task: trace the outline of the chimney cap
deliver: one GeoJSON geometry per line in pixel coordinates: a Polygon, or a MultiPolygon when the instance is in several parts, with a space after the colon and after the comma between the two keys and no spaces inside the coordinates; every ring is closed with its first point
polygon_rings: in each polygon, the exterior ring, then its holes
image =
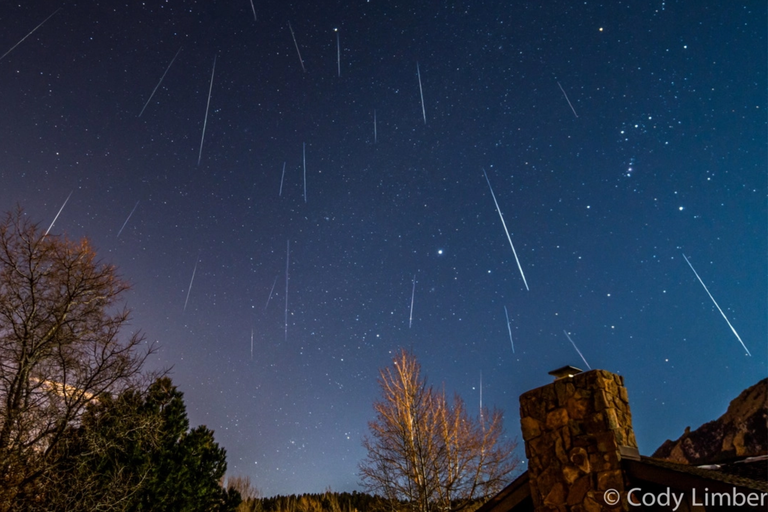
{"type": "Polygon", "coordinates": [[[572,377],[577,374],[582,373],[583,370],[573,366],[567,365],[563,367],[549,372],[548,371],[549,375],[554,376],[556,380],[561,378],[572,377]]]}

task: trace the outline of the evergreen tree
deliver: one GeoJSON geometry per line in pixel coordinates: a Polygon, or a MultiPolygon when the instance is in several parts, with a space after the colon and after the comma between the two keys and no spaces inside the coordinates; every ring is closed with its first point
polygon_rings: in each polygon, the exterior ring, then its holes
{"type": "Polygon", "coordinates": [[[220,482],[226,470],[226,452],[214,441],[213,432],[203,426],[190,430],[182,393],[174,386],[168,377],[154,381],[144,394],[133,391],[124,392],[115,399],[105,396],[89,409],[79,427],[68,432],[66,444],[66,457],[57,478],[49,480],[45,510],[103,510],[191,512],[234,511],[240,502],[238,491],[222,489],[220,482]]]}
{"type": "Polygon", "coordinates": [[[226,471],[226,451],[214,441],[213,432],[202,425],[190,431],[182,393],[172,384],[169,378],[157,379],[150,388],[145,405],[145,413],[159,417],[160,425],[157,449],[147,453],[147,464],[149,468],[145,483],[138,493],[136,511],[170,511],[186,512],[220,510],[234,510],[240,500],[236,493],[229,494],[219,484],[226,471]]]}

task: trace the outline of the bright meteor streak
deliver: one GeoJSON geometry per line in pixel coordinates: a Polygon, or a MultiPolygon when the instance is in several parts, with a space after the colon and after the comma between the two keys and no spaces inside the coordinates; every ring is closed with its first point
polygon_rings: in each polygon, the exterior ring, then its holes
{"type": "Polygon", "coordinates": [[[483,172],[487,182],[495,204],[496,208],[501,220],[504,229],[511,247],[518,267],[525,285],[527,291],[529,288],[527,282],[520,263],[509,232],[499,207],[499,205],[494,193],[490,181],[484,168],[483,172]]]}
{"type": "Polygon", "coordinates": [[[70,193],[67,198],[64,202],[57,214],[53,220],[49,227],[46,231],[43,236],[45,237],[50,231],[70,198],[73,192],[70,192],[70,193]]]}
{"type": "Polygon", "coordinates": [[[703,287],[710,298],[725,320],[734,334],[745,350],[748,356],[752,356],[750,352],[747,348],[737,332],[720,307],[690,262],[687,257],[683,253],[683,257],[703,287]]]}

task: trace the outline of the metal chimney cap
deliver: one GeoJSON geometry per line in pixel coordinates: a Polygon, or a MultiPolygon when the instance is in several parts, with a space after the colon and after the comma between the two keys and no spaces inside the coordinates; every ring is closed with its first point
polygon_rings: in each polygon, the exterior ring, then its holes
{"type": "Polygon", "coordinates": [[[572,377],[577,374],[582,373],[583,370],[573,366],[568,365],[561,368],[548,372],[548,374],[554,376],[555,380],[568,377],[572,377]]]}

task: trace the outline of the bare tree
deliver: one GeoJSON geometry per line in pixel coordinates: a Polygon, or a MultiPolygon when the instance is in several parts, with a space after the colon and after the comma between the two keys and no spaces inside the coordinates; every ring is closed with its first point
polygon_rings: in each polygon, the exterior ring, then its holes
{"type": "Polygon", "coordinates": [[[402,499],[411,503],[421,512],[428,510],[430,501],[435,496],[437,445],[435,394],[420,377],[420,365],[411,354],[402,351],[395,357],[393,367],[381,370],[379,379],[382,395],[381,399],[375,402],[376,420],[369,422],[370,437],[364,437],[363,445],[369,453],[360,466],[363,485],[372,493],[382,495],[393,503],[402,499]]]}
{"type": "Polygon", "coordinates": [[[492,496],[501,490],[508,482],[510,474],[518,467],[520,462],[514,455],[516,444],[505,439],[503,425],[503,413],[497,409],[489,410],[483,407],[478,418],[470,417],[461,398],[457,395],[449,407],[443,394],[440,398],[439,419],[438,423],[441,446],[441,456],[436,461],[439,480],[437,502],[443,510],[461,510],[476,501],[492,496]]]}
{"type": "Polygon", "coordinates": [[[394,504],[400,500],[407,501],[417,512],[427,512],[431,510],[460,510],[474,502],[488,497],[502,488],[520,462],[512,455],[516,444],[504,439],[502,415],[500,411],[482,410],[478,419],[470,417],[460,397],[456,396],[450,405],[443,392],[436,392],[420,375],[420,366],[412,353],[401,350],[394,359],[393,366],[381,370],[379,381],[382,393],[381,399],[375,402],[376,419],[369,424],[370,435],[364,438],[363,445],[369,453],[360,466],[361,481],[368,491],[385,496],[394,504]]]}
{"type": "Polygon", "coordinates": [[[33,500],[42,475],[55,468],[60,450],[56,449],[67,427],[77,424],[86,406],[104,394],[114,395],[130,387],[139,376],[143,364],[151,350],[138,350],[144,338],[136,333],[123,338],[118,334],[129,318],[129,312],[118,304],[128,285],[117,274],[116,269],[97,260],[95,253],[86,240],[75,242],[62,237],[46,235],[19,210],[6,215],[0,226],[0,490],[0,511],[8,507],[14,497],[33,500]]]}

